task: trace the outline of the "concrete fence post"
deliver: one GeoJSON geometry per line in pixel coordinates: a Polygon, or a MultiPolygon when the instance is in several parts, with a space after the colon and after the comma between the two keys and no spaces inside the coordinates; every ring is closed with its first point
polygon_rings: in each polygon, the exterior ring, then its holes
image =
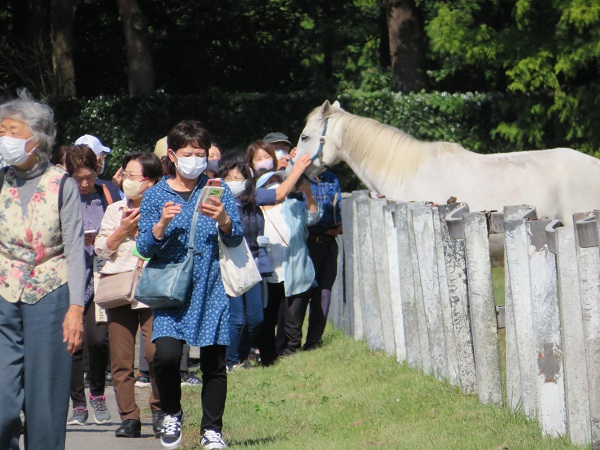
{"type": "Polygon", "coordinates": [[[402,309],[401,286],[400,271],[399,267],[402,263],[399,259],[399,254],[396,225],[395,226],[396,219],[395,215],[396,209],[394,203],[388,201],[388,204],[383,208],[384,212],[385,240],[387,250],[390,296],[396,355],[397,361],[401,363],[407,360],[404,326],[404,318],[402,309]]]}
{"type": "Polygon", "coordinates": [[[408,211],[407,216],[409,237],[410,259],[413,268],[412,275],[413,273],[414,293],[415,297],[416,323],[418,327],[421,363],[421,367],[424,373],[429,374],[433,374],[433,368],[427,322],[421,282],[417,252],[416,237],[412,218],[413,216],[412,212],[414,209],[426,206],[426,203],[410,202],[408,205],[408,211]]]}
{"type": "MultiPolygon", "coordinates": [[[[526,222],[527,218],[536,217],[535,209],[526,205],[504,206],[504,221],[506,265],[505,270],[508,271],[510,291],[506,310],[507,318],[507,326],[511,327],[514,322],[516,349],[520,378],[519,382],[520,392],[518,403],[514,403],[516,399],[516,392],[511,392],[509,398],[513,398],[511,405],[516,408],[520,405],[525,415],[530,418],[537,418],[538,409],[537,376],[538,371],[533,332],[533,315],[531,303],[531,287],[528,257],[529,253],[528,227],[526,222]]],[[[509,361],[507,352],[507,380],[509,376],[509,371],[513,371],[514,360],[509,361]]],[[[507,328],[507,346],[508,339],[510,328],[507,328]]]]}
{"type": "Polygon", "coordinates": [[[395,346],[390,287],[389,283],[388,252],[386,244],[386,234],[384,212],[384,208],[387,204],[386,199],[370,199],[370,217],[373,248],[374,266],[376,277],[376,289],[374,293],[379,301],[379,307],[381,318],[384,349],[387,354],[396,356],[395,346]]]}
{"type": "Polygon", "coordinates": [[[493,296],[491,273],[487,220],[485,213],[476,212],[463,215],[468,283],[468,291],[476,368],[477,390],[480,401],[485,404],[490,403],[498,405],[502,405],[502,386],[499,357],[496,313],[493,296]]]}
{"type": "Polygon", "coordinates": [[[450,236],[448,221],[458,220],[462,223],[462,215],[468,212],[468,206],[464,202],[438,206],[440,216],[445,220],[440,220],[440,228],[443,247],[449,300],[453,327],[460,386],[464,393],[472,394],[476,392],[476,376],[468,301],[467,281],[464,230],[461,237],[454,238],[450,236]],[[456,212],[457,217],[453,217],[456,212]]]}
{"type": "Polygon", "coordinates": [[[363,329],[368,345],[371,350],[385,350],[381,316],[380,304],[377,293],[377,275],[375,271],[375,265],[371,227],[370,212],[370,199],[366,198],[362,198],[357,201],[357,214],[362,220],[357,221],[358,235],[358,246],[354,248],[360,249],[359,256],[359,277],[362,311],[363,329]]]}
{"type": "Polygon", "coordinates": [[[423,302],[427,329],[433,374],[439,379],[448,379],[446,348],[440,290],[439,285],[438,269],[434,233],[432,207],[423,207],[412,209],[412,219],[415,236],[416,250],[423,302]]]}
{"type": "Polygon", "coordinates": [[[400,284],[400,294],[404,324],[404,331],[406,351],[406,360],[411,367],[418,368],[423,368],[421,353],[420,335],[419,330],[415,288],[415,283],[413,273],[417,268],[413,264],[410,240],[409,217],[409,203],[397,203],[395,206],[395,215],[396,233],[398,257],[398,265],[400,284]]]}
{"type": "Polygon", "coordinates": [[[443,328],[445,341],[447,370],[448,373],[447,378],[452,385],[460,386],[460,378],[459,374],[452,313],[446,268],[445,264],[444,247],[442,237],[440,213],[438,207],[432,207],[435,248],[440,297],[441,301],[443,328]]]}
{"type": "Polygon", "coordinates": [[[346,309],[346,304],[344,296],[344,253],[343,236],[339,235],[335,239],[338,245],[337,266],[337,275],[332,288],[330,309],[328,316],[332,321],[336,328],[342,329],[348,334],[348,315],[346,309]]]}
{"type": "Polygon", "coordinates": [[[349,285],[351,282],[352,308],[353,327],[352,325],[354,339],[359,340],[366,338],[363,327],[362,306],[362,290],[360,284],[360,259],[361,255],[359,241],[359,224],[363,221],[359,218],[358,211],[358,203],[359,199],[368,199],[368,191],[355,191],[352,193],[351,208],[342,209],[342,215],[351,211],[351,222],[352,232],[350,236],[351,240],[349,246],[351,250],[349,256],[350,264],[352,268],[352,276],[349,280],[349,285]]]}
{"type": "Polygon", "coordinates": [[[585,446],[591,444],[590,419],[586,357],[577,265],[577,257],[575,245],[575,232],[572,224],[563,225],[558,221],[554,221],[546,227],[550,252],[556,253],[557,274],[559,290],[559,302],[561,333],[563,349],[563,367],[565,383],[565,390],[567,429],[570,440],[573,444],[585,446]]]}
{"type": "Polygon", "coordinates": [[[579,274],[579,281],[586,356],[589,399],[590,405],[590,423],[592,448],[596,450],[600,448],[600,357],[600,309],[600,258],[598,242],[598,213],[574,214],[576,235],[577,263],[579,274]]]}
{"type": "Polygon", "coordinates": [[[537,355],[537,386],[539,410],[538,414],[543,433],[552,436],[566,435],[566,414],[563,363],[562,359],[563,351],[560,330],[560,320],[557,293],[556,266],[555,256],[548,249],[546,228],[550,220],[532,220],[527,223],[529,232],[529,268],[531,279],[531,296],[535,351],[537,355]]]}

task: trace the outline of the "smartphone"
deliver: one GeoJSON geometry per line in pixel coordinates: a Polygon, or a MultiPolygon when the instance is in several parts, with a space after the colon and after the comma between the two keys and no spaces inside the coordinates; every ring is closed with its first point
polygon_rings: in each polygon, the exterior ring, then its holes
{"type": "Polygon", "coordinates": [[[218,178],[213,178],[208,180],[206,186],[222,187],[222,180],[218,178]]]}
{"type": "Polygon", "coordinates": [[[224,192],[224,187],[218,186],[210,186],[206,185],[203,189],[201,193],[201,197],[200,204],[206,203],[212,198],[222,199],[221,198],[224,192]]]}
{"type": "Polygon", "coordinates": [[[84,235],[87,234],[97,234],[98,232],[98,230],[84,230],[84,235]]]}

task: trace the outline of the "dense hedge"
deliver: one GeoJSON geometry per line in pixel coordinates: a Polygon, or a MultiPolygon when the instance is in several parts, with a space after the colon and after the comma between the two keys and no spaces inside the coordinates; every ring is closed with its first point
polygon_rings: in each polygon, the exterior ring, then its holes
{"type": "MultiPolygon", "coordinates": [[[[170,127],[180,120],[191,118],[201,120],[225,149],[244,149],[251,141],[262,138],[269,131],[281,131],[289,135],[293,142],[297,139],[303,127],[304,119],[310,111],[324,101],[323,93],[302,91],[284,94],[231,94],[216,91],[192,96],[180,96],[161,94],[143,98],[125,97],[100,97],[92,99],[75,99],[54,101],[59,132],[58,144],[71,143],[79,136],[86,133],[98,136],[105,145],[113,148],[105,176],[111,176],[119,165],[123,154],[130,151],[152,151],[157,140],[166,134],[170,127]]],[[[350,91],[338,95],[338,100],[347,111],[395,126],[416,137],[425,140],[441,140],[457,142],[469,149],[480,152],[493,152],[515,150],[507,142],[490,138],[490,132],[499,122],[493,94],[472,93],[462,94],[436,93],[400,94],[385,90],[377,93],[350,91]]],[[[357,189],[361,185],[345,165],[337,170],[345,190],[357,189]]]]}

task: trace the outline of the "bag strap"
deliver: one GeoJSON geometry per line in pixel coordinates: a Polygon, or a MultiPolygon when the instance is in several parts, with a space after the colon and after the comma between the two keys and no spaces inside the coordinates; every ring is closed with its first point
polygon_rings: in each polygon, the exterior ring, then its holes
{"type": "Polygon", "coordinates": [[[278,229],[273,221],[270,217],[266,210],[261,206],[262,207],[260,207],[263,212],[263,214],[269,221],[280,237],[287,247],[289,247],[289,245],[288,243],[282,235],[280,231],[278,229]]]}
{"type": "Polygon", "coordinates": [[[188,243],[188,252],[192,251],[194,248],[196,229],[197,222],[199,214],[198,210],[200,205],[201,197],[201,190],[206,183],[206,179],[204,180],[204,184],[201,188],[199,183],[196,189],[200,191],[198,194],[198,198],[195,205],[194,210],[188,243]]]}

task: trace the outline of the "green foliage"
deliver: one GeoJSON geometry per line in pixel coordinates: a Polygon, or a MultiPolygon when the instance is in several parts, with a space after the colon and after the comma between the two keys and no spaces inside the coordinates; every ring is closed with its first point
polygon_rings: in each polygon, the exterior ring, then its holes
{"type": "Polygon", "coordinates": [[[600,2],[593,0],[513,0],[509,1],[489,0],[439,0],[431,2],[419,1],[427,16],[426,28],[432,56],[440,66],[429,73],[439,83],[462,78],[484,78],[489,89],[507,93],[498,107],[505,115],[493,132],[493,136],[503,138],[523,147],[571,146],[592,154],[597,153],[600,146],[600,135],[596,130],[600,114],[592,99],[600,95],[597,73],[600,61],[600,2]]]}

